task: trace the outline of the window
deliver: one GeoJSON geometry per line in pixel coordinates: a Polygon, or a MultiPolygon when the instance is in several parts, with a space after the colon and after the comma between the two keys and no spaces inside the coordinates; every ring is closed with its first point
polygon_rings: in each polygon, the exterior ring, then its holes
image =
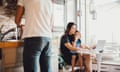
{"type": "Polygon", "coordinates": [[[53,14],[54,17],[54,20],[53,31],[63,31],[64,29],[64,4],[54,4],[53,7],[54,14],[53,12],[54,16],[53,14]]]}
{"type": "MultiPolygon", "coordinates": [[[[85,27],[86,33],[85,31],[86,39],[86,44],[91,45],[96,43],[98,39],[99,40],[106,40],[107,43],[109,47],[104,48],[106,49],[104,50],[108,51],[112,50],[111,51],[110,53],[114,52],[117,53],[118,50],[120,53],[119,49],[120,51],[120,31],[119,33],[120,29],[119,27],[120,21],[120,8],[119,10],[120,6],[120,1],[118,0],[96,0],[98,1],[94,0],[86,0],[86,19],[85,17],[86,21],[85,27]]],[[[113,56],[111,53],[111,56],[107,56],[105,57],[119,56],[119,54],[113,54],[113,56]]]]}

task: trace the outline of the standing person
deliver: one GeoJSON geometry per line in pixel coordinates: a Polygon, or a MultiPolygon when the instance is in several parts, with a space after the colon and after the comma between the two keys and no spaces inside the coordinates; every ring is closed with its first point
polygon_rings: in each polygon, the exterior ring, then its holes
{"type": "Polygon", "coordinates": [[[51,69],[50,61],[51,57],[51,31],[52,15],[52,7],[51,9],[52,4],[51,0],[18,0],[18,5],[16,14],[15,21],[18,27],[20,27],[20,21],[23,14],[25,11],[25,25],[23,34],[22,38],[24,38],[24,45],[23,58],[24,72],[39,72],[39,65],[40,63],[40,68],[41,72],[52,72],[51,69]]]}

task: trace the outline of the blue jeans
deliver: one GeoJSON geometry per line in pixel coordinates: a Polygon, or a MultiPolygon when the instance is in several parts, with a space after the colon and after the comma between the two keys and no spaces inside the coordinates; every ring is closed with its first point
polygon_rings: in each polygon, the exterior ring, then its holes
{"type": "Polygon", "coordinates": [[[41,71],[42,72],[52,72],[51,69],[51,64],[50,66],[51,62],[50,64],[51,56],[51,47],[52,49],[51,44],[51,39],[46,37],[33,37],[29,38],[25,38],[24,41],[24,45],[23,58],[24,72],[39,72],[39,67],[41,71]]]}

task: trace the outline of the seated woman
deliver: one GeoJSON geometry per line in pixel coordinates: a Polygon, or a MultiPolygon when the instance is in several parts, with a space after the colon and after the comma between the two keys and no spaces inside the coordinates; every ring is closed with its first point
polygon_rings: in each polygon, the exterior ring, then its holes
{"type": "MultiPolygon", "coordinates": [[[[77,53],[73,53],[70,51],[75,51],[80,50],[80,49],[73,45],[73,40],[74,42],[73,38],[77,28],[76,24],[75,24],[72,22],[70,22],[67,26],[65,33],[61,38],[60,46],[62,55],[64,60],[67,64],[71,64],[72,66],[72,72],[74,72],[74,68],[73,70],[74,65],[79,65],[81,70],[82,68],[81,69],[82,64],[80,64],[81,62],[80,58],[81,60],[81,54],[77,53]],[[73,57],[73,61],[72,59],[73,57]]],[[[85,63],[83,63],[85,66],[85,72],[90,72],[91,71],[90,68],[90,55],[87,54],[83,56],[83,62],[85,63]]]]}

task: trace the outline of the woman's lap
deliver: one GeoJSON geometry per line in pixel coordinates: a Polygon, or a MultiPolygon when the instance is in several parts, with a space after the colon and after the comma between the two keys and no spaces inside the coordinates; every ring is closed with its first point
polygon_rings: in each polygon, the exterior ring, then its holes
{"type": "Polygon", "coordinates": [[[81,54],[83,55],[79,54],[77,54],[82,56],[78,56],[81,58],[79,59],[77,59],[76,65],[80,65],[80,61],[78,60],[82,60],[84,66],[85,65],[88,64],[90,61],[90,54],[81,54]],[[86,64],[85,64],[85,63],[86,63],[86,64]]]}

